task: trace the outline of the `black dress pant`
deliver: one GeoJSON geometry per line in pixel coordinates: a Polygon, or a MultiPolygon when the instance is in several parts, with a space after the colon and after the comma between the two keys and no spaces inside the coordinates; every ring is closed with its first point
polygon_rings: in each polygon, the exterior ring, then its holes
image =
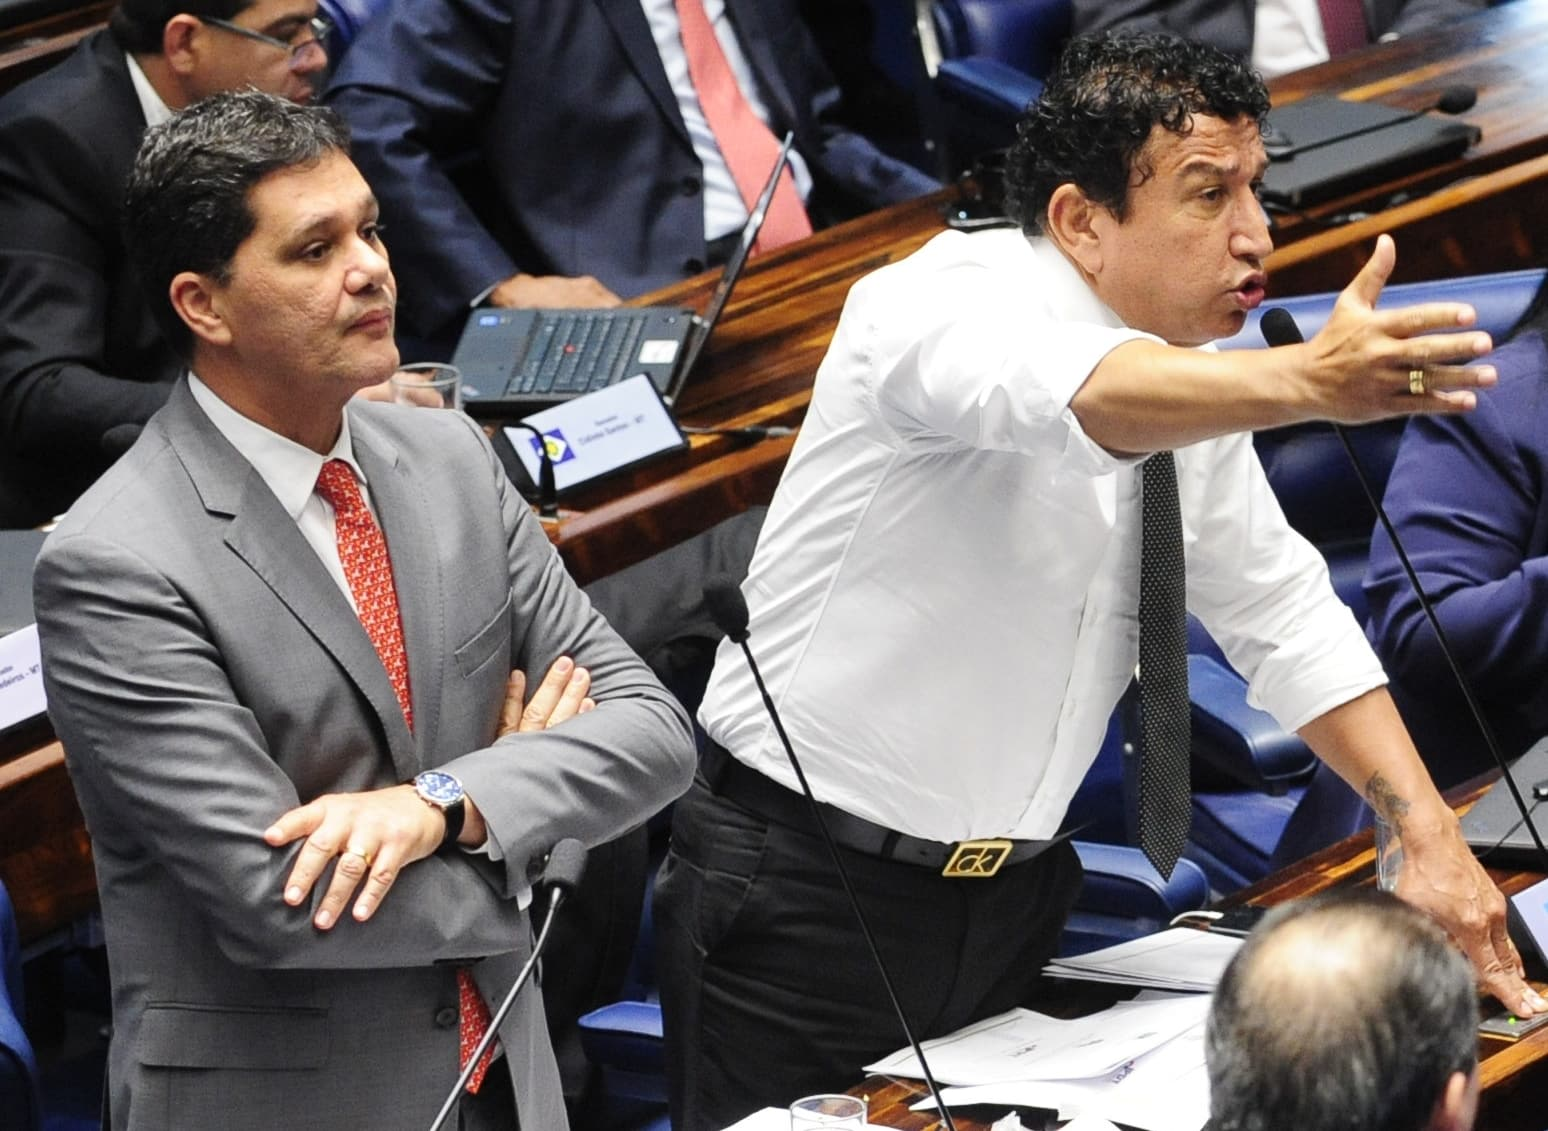
{"type": "MultiPolygon", "coordinates": [[[[654,894],[658,960],[674,1131],[717,1131],[762,1106],[782,1106],[803,1095],[843,1089],[859,1081],[862,1066],[906,1043],[824,845],[817,836],[774,823],[710,792],[701,775],[675,809],[671,846],[654,894]]],[[[1051,955],[1080,883],[1079,860],[1067,840],[988,879],[947,879],[934,870],[843,850],[845,865],[916,1034],[923,1040],[1034,1000],[1042,966],[1051,955]]]]}

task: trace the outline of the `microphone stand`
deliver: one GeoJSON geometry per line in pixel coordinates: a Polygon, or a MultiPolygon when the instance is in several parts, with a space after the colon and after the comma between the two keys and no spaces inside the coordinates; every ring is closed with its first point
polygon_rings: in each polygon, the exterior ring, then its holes
{"type": "Polygon", "coordinates": [[[798,759],[748,643],[748,611],[739,587],[730,583],[716,583],[705,593],[712,617],[732,641],[740,646],[764,704],[810,808],[813,817],[842,886],[907,1040],[918,1062],[929,1092],[948,1131],[957,1131],[951,1112],[943,1100],[920,1043],[907,1019],[884,960],[859,902],[846,868],[798,759]]]}
{"type": "Polygon", "coordinates": [[[579,841],[568,839],[558,842],[550,856],[550,869],[555,873],[549,880],[551,887],[548,909],[531,953],[499,1007],[492,1016],[486,1032],[470,1056],[428,1131],[439,1131],[458,1103],[467,1084],[485,1053],[498,1035],[498,1030],[542,955],[558,910],[566,895],[578,884],[584,868],[586,851],[579,841]]]}
{"type": "Polygon", "coordinates": [[[539,518],[547,520],[557,520],[559,516],[554,466],[544,435],[537,427],[525,421],[512,422],[509,426],[526,430],[535,437],[539,458],[539,518]]]}
{"type": "MultiPolygon", "coordinates": [[[[1437,644],[1493,759],[1498,767],[1543,863],[1544,869],[1548,871],[1548,852],[1508,763],[1501,752],[1495,734],[1484,713],[1468,678],[1452,652],[1447,636],[1396,530],[1374,490],[1343,426],[1336,422],[1329,422],[1344,448],[1357,479],[1380,524],[1391,542],[1428,623],[1435,635],[1437,644]]],[[[1291,315],[1281,307],[1264,311],[1259,327],[1270,347],[1303,343],[1304,338],[1291,315]]]]}

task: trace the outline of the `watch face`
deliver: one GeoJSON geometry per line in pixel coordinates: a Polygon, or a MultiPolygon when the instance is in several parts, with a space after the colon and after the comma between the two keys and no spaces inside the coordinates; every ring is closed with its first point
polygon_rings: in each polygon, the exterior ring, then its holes
{"type": "Polygon", "coordinates": [[[444,807],[460,801],[465,797],[462,785],[452,774],[432,770],[420,773],[415,779],[415,786],[421,797],[434,804],[444,807]]]}

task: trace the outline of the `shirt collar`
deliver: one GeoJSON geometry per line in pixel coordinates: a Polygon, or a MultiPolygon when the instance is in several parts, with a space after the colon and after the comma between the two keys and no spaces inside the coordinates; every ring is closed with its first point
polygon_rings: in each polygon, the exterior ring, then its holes
{"type": "Polygon", "coordinates": [[[188,378],[193,397],[215,427],[254,468],[293,519],[297,519],[314,493],[318,476],[324,463],[331,459],[341,459],[348,463],[360,483],[366,483],[366,477],[353,455],[348,412],[342,413],[339,435],[328,454],[321,455],[259,424],[237,411],[190,371],[188,378]]]}
{"type": "Polygon", "coordinates": [[[126,51],[125,58],[131,81],[148,127],[157,126],[171,119],[173,113],[152,85],[134,56],[126,51]]]}

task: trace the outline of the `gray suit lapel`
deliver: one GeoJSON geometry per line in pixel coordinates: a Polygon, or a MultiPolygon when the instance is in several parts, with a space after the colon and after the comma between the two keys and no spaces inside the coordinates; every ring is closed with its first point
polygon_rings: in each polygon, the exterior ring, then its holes
{"type": "Polygon", "coordinates": [[[342,668],[381,719],[398,779],[405,780],[419,770],[414,744],[386,671],[356,614],[296,525],[252,466],[221,436],[193,399],[186,382],[178,382],[166,409],[168,435],[209,514],[229,520],[224,540],[342,668]]]}
{"type": "Polygon", "coordinates": [[[417,752],[412,766],[398,766],[405,779],[424,767],[424,752],[436,750],[445,660],[446,633],[442,613],[442,600],[447,591],[441,572],[431,508],[421,486],[398,456],[390,440],[359,413],[350,413],[354,453],[367,478],[375,508],[388,545],[409,664],[417,752]]]}
{"type": "Polygon", "coordinates": [[[610,26],[631,66],[666,119],[685,145],[692,144],[681,116],[676,97],[660,60],[660,54],[638,0],[593,0],[610,26]]]}

